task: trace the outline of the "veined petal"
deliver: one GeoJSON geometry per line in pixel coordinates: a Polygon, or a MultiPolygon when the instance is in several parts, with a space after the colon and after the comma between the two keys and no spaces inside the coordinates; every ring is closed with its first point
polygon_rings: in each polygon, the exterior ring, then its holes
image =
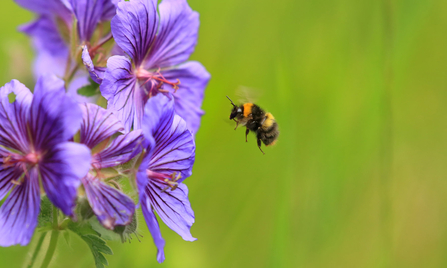
{"type": "Polygon", "coordinates": [[[36,169],[31,169],[28,174],[28,177],[19,185],[14,188],[0,209],[0,246],[4,247],[19,244],[23,246],[27,245],[30,241],[35,229],[37,225],[37,218],[39,213],[40,201],[40,191],[38,177],[36,169]]]}
{"type": "Polygon", "coordinates": [[[167,96],[163,94],[157,94],[157,95],[149,99],[145,106],[144,111],[144,122],[142,126],[142,129],[146,139],[151,137],[156,138],[156,134],[162,129],[165,130],[170,129],[175,116],[174,107],[174,99],[171,93],[167,96]]]}
{"type": "Polygon", "coordinates": [[[78,26],[77,28],[79,36],[81,42],[90,40],[95,30],[97,25],[101,20],[103,13],[104,7],[109,0],[70,0],[72,10],[76,17],[78,26]]]}
{"type": "MultiPolygon", "coordinates": [[[[140,199],[141,207],[146,223],[151,234],[154,242],[157,248],[157,262],[162,263],[165,259],[164,251],[165,241],[162,236],[158,222],[154,213],[152,210],[151,203],[149,198],[145,192],[144,188],[142,191],[139,186],[140,192],[140,199]]],[[[142,179],[147,181],[147,177],[142,179]]]]}
{"type": "Polygon", "coordinates": [[[30,23],[20,26],[19,30],[23,32],[32,38],[34,45],[39,54],[43,51],[50,53],[52,57],[56,57],[67,56],[68,50],[68,46],[63,39],[60,34],[53,16],[43,15],[37,19],[30,23]]]}
{"type": "Polygon", "coordinates": [[[43,159],[39,165],[39,170],[43,187],[48,197],[53,204],[62,210],[63,213],[70,216],[73,215],[73,210],[75,205],[75,201],[77,193],[77,189],[81,182],[80,179],[86,175],[91,166],[91,157],[90,150],[84,145],[71,142],[65,142],[57,145],[49,150],[45,155],[45,159],[43,159]]]}
{"type": "Polygon", "coordinates": [[[25,152],[28,150],[29,146],[28,133],[27,135],[26,124],[28,114],[32,100],[32,95],[29,89],[27,88],[17,80],[13,80],[0,88],[0,100],[1,104],[0,111],[0,146],[3,146],[7,148],[11,148],[18,151],[25,152]],[[15,95],[15,101],[10,104],[9,95],[11,94],[15,95]]]}
{"type": "Polygon", "coordinates": [[[7,163],[5,163],[5,158],[13,153],[1,147],[0,148],[0,200],[2,200],[13,187],[14,186],[13,181],[18,181],[18,180],[23,173],[23,169],[22,169],[15,164],[11,165],[7,163]]]}
{"type": "Polygon", "coordinates": [[[34,97],[31,106],[31,114],[29,120],[30,129],[35,149],[39,151],[58,143],[66,141],[73,137],[73,136],[79,128],[82,118],[82,113],[78,104],[65,93],[64,82],[60,79],[53,75],[47,75],[40,78],[37,82],[34,93],[34,97]]]}
{"type": "Polygon", "coordinates": [[[105,1],[103,10],[101,18],[101,21],[107,21],[112,19],[116,14],[116,10],[118,2],[122,1],[120,0],[109,0],[105,1]]]}
{"type": "Polygon", "coordinates": [[[120,47],[135,61],[135,65],[138,66],[142,63],[150,48],[154,41],[158,26],[157,0],[131,0],[118,3],[117,14],[112,20],[111,25],[113,35],[115,40],[120,47]]]}
{"type": "Polygon", "coordinates": [[[120,165],[125,163],[137,155],[142,152],[143,146],[143,136],[141,130],[134,130],[127,134],[116,137],[110,145],[105,149],[98,153],[93,156],[93,164],[97,164],[101,168],[105,168],[120,165]]]}
{"type": "Polygon", "coordinates": [[[102,67],[95,67],[89,53],[88,47],[86,45],[83,47],[82,58],[83,62],[89,73],[92,80],[98,84],[101,84],[103,80],[106,68],[102,67]]]}
{"type": "Polygon", "coordinates": [[[132,199],[126,195],[89,174],[81,180],[84,186],[88,200],[94,212],[98,219],[105,228],[112,229],[117,225],[126,225],[130,223],[135,210],[135,205],[132,199]]]}
{"type": "Polygon", "coordinates": [[[138,129],[143,116],[143,110],[144,104],[148,97],[144,95],[144,90],[141,90],[136,78],[132,71],[132,65],[129,59],[123,56],[114,56],[108,59],[106,74],[105,73],[103,82],[100,87],[101,93],[108,101],[108,109],[112,110],[115,114],[123,123],[126,131],[130,131],[135,121],[134,129],[138,129]]]}
{"type": "MultiPolygon", "coordinates": [[[[175,99],[175,112],[183,118],[186,122],[189,130],[195,135],[197,132],[200,125],[201,117],[204,113],[201,108],[204,96],[205,89],[210,79],[210,75],[202,65],[199,62],[191,61],[183,64],[177,67],[163,71],[162,73],[165,78],[170,81],[175,81],[175,79],[179,79],[181,83],[180,83],[178,91],[173,95],[175,99]]],[[[175,91],[170,85],[166,84],[166,88],[169,88],[173,92],[175,91]]]]}
{"type": "Polygon", "coordinates": [[[181,172],[181,179],[178,181],[181,182],[192,174],[192,169],[195,159],[195,145],[193,137],[191,133],[188,129],[185,121],[179,116],[174,113],[174,111],[172,95],[167,96],[159,94],[151,99],[150,98],[145,107],[145,114],[143,128],[143,132],[146,138],[153,137],[155,141],[155,148],[153,149],[151,159],[147,169],[161,173],[170,174],[174,172],[181,172]]]}
{"type": "Polygon", "coordinates": [[[189,6],[186,0],[163,0],[159,6],[160,20],[160,28],[157,34],[157,37],[145,64],[146,69],[170,67],[181,63],[187,60],[193,52],[197,42],[199,25],[199,16],[197,12],[193,11],[189,6]]]}
{"type": "Polygon", "coordinates": [[[156,212],[166,225],[179,234],[185,241],[193,241],[198,240],[191,236],[190,229],[194,221],[194,213],[188,199],[188,189],[185,184],[180,183],[177,189],[163,191],[165,185],[155,180],[150,180],[146,189],[146,193],[151,202],[152,205],[156,212]]]}
{"type": "Polygon", "coordinates": [[[68,49],[65,54],[58,56],[54,56],[52,53],[45,50],[39,50],[37,54],[36,58],[33,64],[33,70],[34,78],[37,79],[42,76],[48,73],[51,73],[59,77],[62,77],[66,68],[68,53],[68,49]]]}
{"type": "Polygon", "coordinates": [[[87,145],[91,149],[106,139],[110,137],[116,133],[125,130],[122,124],[116,116],[112,112],[105,109],[97,105],[84,103],[80,105],[83,115],[81,126],[80,135],[80,143],[87,145]]]}
{"type": "Polygon", "coordinates": [[[39,14],[52,15],[57,15],[68,20],[68,17],[70,17],[70,12],[69,10],[64,4],[61,0],[14,0],[16,3],[29,10],[39,14]]]}

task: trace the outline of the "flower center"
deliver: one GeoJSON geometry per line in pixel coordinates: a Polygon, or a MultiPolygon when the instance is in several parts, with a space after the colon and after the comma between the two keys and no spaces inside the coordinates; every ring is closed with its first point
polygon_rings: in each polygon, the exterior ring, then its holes
{"type": "Polygon", "coordinates": [[[12,180],[11,183],[18,185],[20,185],[23,179],[28,176],[28,169],[33,167],[39,163],[41,156],[40,154],[33,152],[30,153],[24,156],[19,154],[13,154],[13,153],[6,156],[2,158],[3,166],[3,167],[8,168],[14,166],[21,168],[23,171],[25,176],[22,175],[18,180],[19,181],[12,180]]]}
{"type": "Polygon", "coordinates": [[[168,91],[163,89],[163,84],[167,84],[173,87],[174,91],[174,94],[178,89],[180,84],[180,80],[176,78],[177,82],[173,82],[169,81],[162,75],[160,67],[156,72],[150,72],[142,68],[138,68],[135,73],[138,79],[144,81],[143,85],[148,84],[149,82],[150,88],[148,93],[149,97],[159,92],[163,92],[167,93],[168,91]]]}
{"type": "Polygon", "coordinates": [[[165,184],[167,186],[161,191],[164,192],[171,187],[171,191],[175,190],[178,186],[178,180],[181,179],[181,175],[180,171],[179,173],[174,172],[170,175],[165,174],[156,172],[150,170],[146,170],[147,176],[152,179],[157,180],[165,184]]]}

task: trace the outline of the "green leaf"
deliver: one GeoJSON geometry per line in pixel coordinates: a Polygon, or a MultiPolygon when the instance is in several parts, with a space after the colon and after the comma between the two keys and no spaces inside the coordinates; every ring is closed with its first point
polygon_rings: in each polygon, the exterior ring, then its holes
{"type": "Polygon", "coordinates": [[[69,245],[70,247],[70,232],[68,231],[64,231],[63,236],[68,246],[69,245]]]}
{"type": "Polygon", "coordinates": [[[80,236],[80,238],[86,242],[90,249],[94,258],[95,264],[97,268],[104,268],[105,265],[108,265],[108,261],[106,259],[103,254],[113,255],[111,248],[107,246],[106,241],[101,238],[97,232],[93,229],[89,223],[70,222],[68,225],[68,228],[75,233],[80,236]]]}
{"type": "Polygon", "coordinates": [[[99,85],[94,82],[87,85],[78,89],[77,93],[80,95],[88,97],[94,96],[99,94],[99,85]]]}
{"type": "Polygon", "coordinates": [[[97,268],[102,268],[105,266],[103,265],[108,265],[108,261],[106,259],[103,254],[113,255],[113,253],[111,249],[107,245],[105,241],[98,236],[97,235],[87,234],[89,235],[84,235],[80,237],[87,243],[91,250],[92,254],[94,258],[95,264],[97,268]]]}

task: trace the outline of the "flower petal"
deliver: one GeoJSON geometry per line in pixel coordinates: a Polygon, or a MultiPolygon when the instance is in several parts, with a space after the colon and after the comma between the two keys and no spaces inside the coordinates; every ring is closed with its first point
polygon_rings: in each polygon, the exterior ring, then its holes
{"type": "Polygon", "coordinates": [[[0,88],[0,100],[1,104],[0,111],[0,146],[3,146],[7,148],[11,148],[18,151],[25,152],[28,150],[29,146],[28,135],[26,127],[26,123],[28,116],[28,114],[32,100],[32,95],[29,89],[27,88],[17,80],[13,80],[0,88]],[[15,96],[15,101],[10,104],[9,96],[12,92],[15,96]]]}
{"type": "Polygon", "coordinates": [[[65,93],[64,82],[60,79],[53,75],[47,75],[41,77],[37,82],[34,93],[34,97],[31,106],[31,113],[29,121],[30,131],[33,138],[33,142],[36,150],[43,150],[55,144],[66,141],[72,138],[76,131],[79,129],[82,118],[82,113],[78,104],[65,93]]]}
{"type": "Polygon", "coordinates": [[[175,114],[173,106],[174,102],[172,96],[168,97],[162,94],[150,98],[145,107],[145,112],[143,128],[143,132],[146,138],[153,136],[155,143],[148,169],[161,173],[168,174],[175,172],[181,172],[181,178],[178,182],[181,182],[192,174],[192,169],[195,159],[195,145],[193,137],[191,133],[188,129],[185,121],[179,116],[175,114]]]}
{"type": "Polygon", "coordinates": [[[39,165],[39,170],[43,187],[48,197],[53,204],[62,210],[63,213],[70,216],[73,215],[73,211],[77,194],[77,189],[81,182],[80,179],[86,175],[91,166],[91,157],[90,150],[84,145],[71,142],[65,142],[57,145],[49,150],[45,155],[45,159],[43,159],[39,165]]]}
{"type": "Polygon", "coordinates": [[[147,98],[144,93],[144,90],[141,90],[136,78],[132,71],[132,65],[129,59],[123,56],[114,56],[108,59],[106,74],[105,73],[103,82],[100,87],[101,93],[108,101],[108,109],[113,110],[114,112],[124,125],[125,129],[127,132],[131,130],[132,126],[136,129],[140,128],[142,118],[143,118],[143,108],[147,98]]]}
{"type": "Polygon", "coordinates": [[[188,199],[188,189],[185,184],[180,183],[177,189],[163,191],[165,184],[155,180],[150,180],[146,188],[146,193],[151,202],[152,205],[159,216],[167,226],[180,235],[185,241],[193,241],[198,240],[191,236],[190,229],[194,221],[194,213],[188,199]]]}
{"type": "Polygon", "coordinates": [[[23,32],[32,38],[34,46],[38,53],[45,51],[51,54],[52,57],[65,57],[64,59],[66,62],[66,56],[68,52],[68,46],[63,39],[60,34],[54,18],[46,15],[42,15],[37,19],[30,23],[20,26],[19,30],[23,32]]]}
{"type": "Polygon", "coordinates": [[[21,184],[15,187],[0,209],[0,246],[4,247],[19,244],[23,246],[27,245],[30,241],[35,229],[37,225],[37,218],[39,213],[40,201],[40,191],[38,177],[36,169],[32,169],[28,172],[29,177],[25,178],[21,184]]]}
{"type": "MultiPolygon", "coordinates": [[[[170,81],[180,80],[179,88],[175,94],[173,94],[175,101],[175,112],[183,118],[186,122],[189,130],[195,135],[197,132],[200,125],[201,117],[204,113],[201,108],[204,96],[205,89],[210,79],[210,75],[206,70],[199,62],[191,61],[192,62],[187,62],[177,67],[163,71],[163,76],[170,81]]],[[[172,93],[174,90],[170,85],[166,84],[166,88],[169,88],[172,93]]]]}
{"type": "Polygon", "coordinates": [[[106,139],[110,137],[116,133],[124,130],[122,123],[119,120],[112,112],[105,109],[97,105],[84,103],[80,105],[83,115],[80,132],[80,143],[87,145],[91,149],[106,139]]]}
{"type": "Polygon", "coordinates": [[[112,19],[116,14],[116,10],[118,2],[122,1],[120,0],[108,0],[106,1],[105,1],[101,18],[101,21],[107,21],[112,19]]]}
{"type": "Polygon", "coordinates": [[[104,75],[106,68],[102,67],[95,67],[89,53],[88,47],[86,45],[83,47],[82,58],[83,62],[89,73],[92,80],[98,84],[101,84],[104,77],[104,75]]]}
{"type": "Polygon", "coordinates": [[[143,148],[143,136],[141,130],[134,130],[127,134],[116,137],[110,145],[105,149],[98,153],[94,155],[93,164],[98,165],[98,168],[103,168],[112,167],[126,163],[137,155],[140,154],[143,148]]]}
{"type": "Polygon", "coordinates": [[[77,19],[77,28],[79,37],[81,42],[90,40],[95,30],[97,25],[101,20],[103,14],[104,6],[111,0],[70,0],[71,7],[74,14],[77,19]]]}
{"type": "Polygon", "coordinates": [[[18,165],[10,165],[6,163],[5,162],[5,158],[12,154],[13,153],[1,147],[0,148],[0,200],[2,200],[13,187],[14,186],[13,181],[18,181],[18,180],[23,173],[23,169],[22,168],[17,166],[18,165]]]}
{"type": "Polygon", "coordinates": [[[135,61],[135,65],[138,66],[142,63],[150,48],[154,41],[158,26],[157,0],[133,0],[131,1],[123,1],[118,3],[117,14],[112,20],[111,23],[112,32],[115,40],[120,47],[135,61]]]}
{"type": "MultiPolygon", "coordinates": [[[[158,222],[154,213],[152,210],[151,203],[149,199],[144,190],[140,192],[140,199],[141,207],[146,223],[151,234],[155,244],[157,248],[157,260],[160,264],[165,260],[164,249],[165,245],[165,241],[162,236],[158,222]]],[[[145,177],[145,172],[141,174],[143,174],[143,180],[148,180],[145,177]]],[[[140,187],[139,185],[139,189],[141,189],[140,187]]]]}
{"type": "Polygon", "coordinates": [[[16,3],[29,10],[39,14],[52,15],[56,14],[63,18],[67,18],[70,17],[70,12],[69,10],[64,4],[61,0],[14,0],[16,3]]]}
{"type": "Polygon", "coordinates": [[[135,210],[135,205],[132,199],[126,195],[89,174],[81,180],[84,186],[88,200],[94,212],[98,219],[105,228],[112,229],[117,225],[126,225],[130,223],[135,210]]]}
{"type": "Polygon", "coordinates": [[[160,28],[157,34],[157,37],[145,64],[147,69],[169,67],[179,64],[187,60],[193,52],[197,42],[199,25],[199,16],[197,12],[193,11],[189,6],[186,0],[163,0],[159,6],[160,18],[160,28]]]}

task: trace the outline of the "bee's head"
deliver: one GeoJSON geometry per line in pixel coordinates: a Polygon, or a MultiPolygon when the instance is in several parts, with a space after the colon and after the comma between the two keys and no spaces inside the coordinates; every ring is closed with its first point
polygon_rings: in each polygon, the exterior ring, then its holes
{"type": "Polygon", "coordinates": [[[234,119],[235,118],[242,113],[242,109],[240,107],[236,106],[234,106],[231,112],[230,116],[230,120],[234,119]]]}
{"type": "Polygon", "coordinates": [[[231,120],[238,116],[238,115],[242,113],[242,109],[234,104],[231,99],[227,96],[227,97],[230,101],[233,106],[233,108],[231,112],[229,119],[230,117],[230,121],[231,120]]]}

